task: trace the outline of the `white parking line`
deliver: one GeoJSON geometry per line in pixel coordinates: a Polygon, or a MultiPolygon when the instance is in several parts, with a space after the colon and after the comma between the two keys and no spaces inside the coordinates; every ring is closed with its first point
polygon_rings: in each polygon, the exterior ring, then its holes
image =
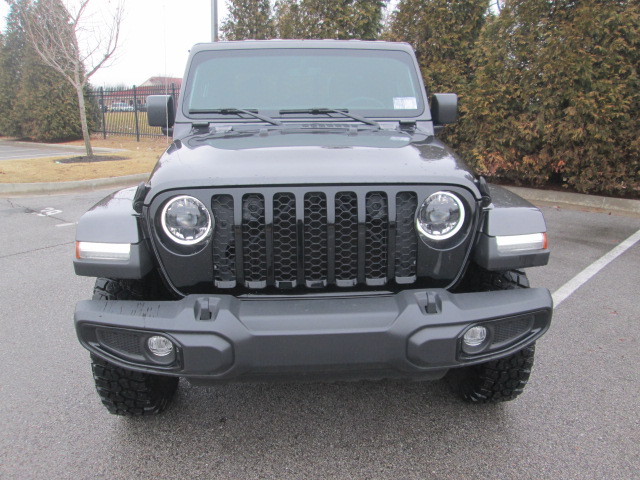
{"type": "Polygon", "coordinates": [[[583,270],[557,290],[552,294],[555,309],[568,297],[610,263],[640,240],[640,229],[609,252],[583,270]]]}

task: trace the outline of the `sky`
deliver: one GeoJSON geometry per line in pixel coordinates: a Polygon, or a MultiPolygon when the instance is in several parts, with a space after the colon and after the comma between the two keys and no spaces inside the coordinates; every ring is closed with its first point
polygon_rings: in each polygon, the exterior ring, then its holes
{"type": "MultiPolygon", "coordinates": [[[[103,68],[94,74],[90,81],[94,86],[139,85],[153,76],[183,77],[189,50],[195,43],[211,41],[211,0],[129,0],[124,3],[125,16],[121,26],[121,38],[117,52],[117,58],[109,67],[103,68]]],[[[105,12],[114,6],[115,0],[91,0],[90,5],[105,12]]],[[[9,10],[7,3],[0,0],[0,31],[5,32],[5,20],[9,10]]],[[[226,0],[217,0],[219,24],[226,15],[226,0]]],[[[64,2],[72,6],[78,3],[73,0],[64,2]]]]}
{"type": "MultiPolygon", "coordinates": [[[[153,76],[183,77],[189,50],[196,43],[211,41],[211,0],[123,0],[125,15],[121,27],[121,39],[116,54],[117,58],[107,67],[103,67],[92,76],[90,82],[96,87],[101,86],[140,85],[153,76]]],[[[118,0],[90,0],[90,6],[97,11],[89,13],[93,18],[106,18],[118,0]]],[[[0,0],[0,31],[5,32],[5,21],[10,8],[4,0],[0,0]]],[[[226,0],[217,0],[219,25],[227,14],[226,0]]],[[[63,0],[71,10],[79,0],[63,0]]],[[[398,0],[390,0],[390,9],[395,6],[398,0]]]]}

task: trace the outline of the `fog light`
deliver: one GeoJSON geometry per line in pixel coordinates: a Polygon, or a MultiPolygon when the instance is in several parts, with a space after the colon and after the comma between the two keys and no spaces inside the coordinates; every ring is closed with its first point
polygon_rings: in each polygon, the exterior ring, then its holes
{"type": "Polygon", "coordinates": [[[486,340],[487,334],[487,329],[482,326],[476,326],[469,329],[464,335],[463,340],[466,346],[473,347],[477,347],[481,345],[486,340]]]}
{"type": "Polygon", "coordinates": [[[171,354],[174,349],[173,344],[170,340],[165,337],[161,336],[153,336],[148,339],[147,344],[150,352],[155,355],[159,357],[165,357],[171,354]]]}

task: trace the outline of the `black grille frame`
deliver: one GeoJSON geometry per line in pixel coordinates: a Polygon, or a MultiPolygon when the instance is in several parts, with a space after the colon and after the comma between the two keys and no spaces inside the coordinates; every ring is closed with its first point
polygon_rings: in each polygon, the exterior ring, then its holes
{"type": "Polygon", "coordinates": [[[308,185],[304,186],[207,188],[188,191],[168,192],[158,195],[146,213],[156,232],[151,237],[164,276],[177,293],[269,293],[301,291],[384,289],[392,290],[418,284],[435,288],[446,288],[453,284],[462,271],[470,250],[477,219],[477,210],[474,196],[464,188],[426,185],[308,185]],[[210,239],[190,255],[185,255],[163,237],[157,226],[162,206],[167,200],[178,194],[192,195],[210,207],[215,221],[215,227],[210,239]],[[447,244],[446,249],[441,251],[421,240],[415,229],[415,211],[430,194],[443,189],[454,192],[462,199],[468,214],[456,245],[447,244]]]}

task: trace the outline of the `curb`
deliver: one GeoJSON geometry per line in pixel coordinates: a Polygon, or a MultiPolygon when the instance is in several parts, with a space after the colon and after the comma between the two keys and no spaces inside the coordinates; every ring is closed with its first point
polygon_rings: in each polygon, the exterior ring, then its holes
{"type": "Polygon", "coordinates": [[[133,186],[148,179],[149,173],[124,176],[89,180],[72,181],[68,182],[45,183],[0,183],[0,195],[48,194],[52,193],[98,189],[103,187],[118,186],[133,186]]]}
{"type": "Polygon", "coordinates": [[[550,190],[542,190],[520,187],[510,187],[504,187],[532,203],[541,202],[556,205],[560,205],[589,208],[624,214],[629,214],[640,215],[640,200],[625,199],[583,194],[568,192],[562,192],[550,190]]]}
{"type": "MultiPolygon", "coordinates": [[[[549,204],[589,208],[624,214],[640,215],[640,200],[624,199],[567,192],[562,192],[510,186],[506,188],[532,203],[542,202],[549,204]]],[[[149,173],[126,176],[68,182],[46,183],[24,183],[20,184],[0,183],[0,195],[6,195],[45,194],[97,189],[105,187],[120,187],[134,186],[148,179],[149,173]]]]}

